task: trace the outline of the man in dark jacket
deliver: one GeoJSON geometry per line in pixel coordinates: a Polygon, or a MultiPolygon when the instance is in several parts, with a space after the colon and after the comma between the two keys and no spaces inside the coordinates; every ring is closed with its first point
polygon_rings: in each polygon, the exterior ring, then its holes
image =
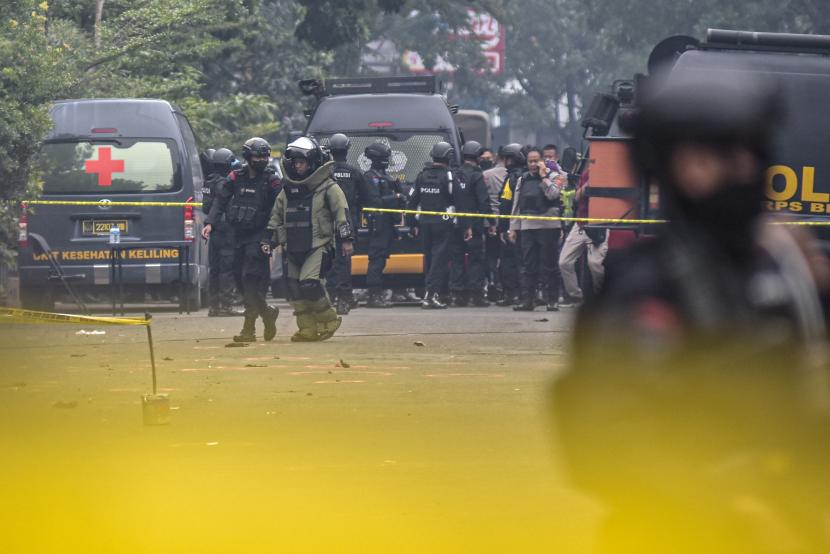
{"type": "MultiPolygon", "coordinates": [[[[394,242],[398,237],[396,223],[400,221],[400,215],[384,213],[373,213],[370,219],[370,237],[368,257],[368,266],[366,279],[369,296],[367,307],[374,308],[385,308],[391,305],[386,299],[383,283],[383,272],[394,242]]],[[[371,163],[371,168],[363,176],[373,191],[378,208],[399,209],[403,207],[405,198],[398,182],[386,173],[391,155],[391,149],[386,143],[376,142],[367,147],[364,153],[371,163]]]]}
{"type": "MultiPolygon", "coordinates": [[[[235,284],[234,267],[234,236],[233,229],[225,220],[224,215],[213,227],[208,248],[209,267],[208,271],[209,317],[232,316],[241,315],[232,308],[235,284]]],[[[201,155],[203,171],[205,178],[202,193],[202,209],[205,215],[209,215],[214,202],[220,193],[226,179],[230,172],[241,165],[230,150],[225,147],[214,150],[210,148],[201,155]]]]}
{"type": "Polygon", "coordinates": [[[212,207],[202,233],[204,239],[209,239],[214,226],[223,219],[232,227],[235,235],[234,265],[241,268],[242,291],[245,310],[243,328],[240,334],[233,337],[236,342],[255,342],[255,321],[261,317],[264,324],[264,340],[272,340],[276,334],[277,308],[267,306],[266,295],[270,279],[269,256],[262,251],[259,243],[270,238],[267,226],[274,203],[282,186],[273,169],[269,167],[270,145],[263,138],[253,137],[243,144],[243,156],[247,162],[245,166],[230,173],[212,207]]]}
{"type": "MultiPolygon", "coordinates": [[[[503,298],[496,303],[500,306],[512,306],[517,302],[520,288],[519,271],[521,256],[518,243],[508,241],[509,219],[501,218],[498,225],[501,241],[499,269],[503,292],[503,298]]],[[[512,214],[514,188],[520,176],[525,170],[525,156],[522,145],[515,143],[510,143],[501,150],[507,172],[499,198],[499,215],[508,215],[512,214]]]]}
{"type": "Polygon", "coordinates": [[[409,209],[431,212],[442,212],[446,216],[420,214],[417,218],[410,218],[410,231],[413,236],[422,236],[424,248],[426,274],[425,279],[426,293],[422,302],[422,309],[442,309],[447,307],[439,298],[439,294],[448,273],[449,247],[456,223],[451,214],[455,211],[454,200],[454,189],[457,185],[448,165],[454,156],[454,150],[448,142],[439,142],[434,145],[431,152],[433,164],[420,172],[409,194],[409,209]]]}
{"type": "MultiPolygon", "coordinates": [[[[459,219],[457,227],[453,232],[450,244],[450,289],[456,306],[465,306],[469,304],[475,307],[485,307],[490,305],[485,296],[486,275],[484,247],[485,233],[496,234],[491,220],[465,217],[459,219]]],[[[483,149],[479,142],[469,141],[462,146],[463,164],[460,171],[458,186],[454,188],[453,193],[456,211],[463,213],[479,213],[483,215],[490,215],[492,210],[488,189],[478,162],[483,149]]]]}
{"type": "MultiPolygon", "coordinates": [[[[360,221],[362,207],[374,207],[377,203],[375,188],[368,185],[364,177],[357,168],[347,163],[346,159],[351,142],[347,136],[338,132],[330,137],[328,146],[334,160],[333,177],[343,192],[346,198],[356,240],[360,221]]],[[[351,256],[346,256],[338,243],[331,268],[326,276],[327,287],[332,301],[336,307],[337,315],[346,315],[356,304],[353,294],[351,256]]]]}

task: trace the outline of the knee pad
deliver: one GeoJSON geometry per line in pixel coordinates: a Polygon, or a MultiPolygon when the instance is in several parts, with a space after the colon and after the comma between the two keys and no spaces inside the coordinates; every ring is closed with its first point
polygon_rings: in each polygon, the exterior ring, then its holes
{"type": "Polygon", "coordinates": [[[286,286],[288,298],[289,301],[293,301],[300,300],[300,284],[299,280],[290,278],[286,278],[286,286]]]}
{"type": "Polygon", "coordinates": [[[310,302],[314,302],[325,296],[325,291],[322,283],[320,280],[312,279],[299,281],[299,294],[301,298],[310,302]]]}

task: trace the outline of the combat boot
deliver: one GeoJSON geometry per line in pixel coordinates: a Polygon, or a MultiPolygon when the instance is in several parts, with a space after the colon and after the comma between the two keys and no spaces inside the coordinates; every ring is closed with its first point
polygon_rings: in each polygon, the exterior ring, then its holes
{"type": "Polygon", "coordinates": [[[271,341],[277,334],[276,322],[279,314],[279,309],[275,307],[268,307],[262,317],[264,324],[264,332],[263,337],[265,341],[271,341]]]}
{"type": "Polygon", "coordinates": [[[527,293],[522,295],[522,299],[520,303],[512,307],[514,311],[534,311],[536,304],[536,295],[532,293],[527,293]]]}
{"type": "Polygon", "coordinates": [[[336,312],[338,316],[348,315],[350,311],[351,307],[350,303],[346,297],[342,295],[338,299],[336,306],[336,312]]]}
{"type": "Polygon", "coordinates": [[[457,307],[466,307],[469,303],[469,297],[467,293],[463,291],[453,293],[453,305],[457,307]]]}
{"type": "Polygon", "coordinates": [[[437,293],[433,293],[427,292],[421,304],[422,309],[446,309],[447,305],[441,302],[437,293]]]}
{"type": "Polygon", "coordinates": [[[470,305],[473,307],[489,307],[490,303],[482,293],[477,293],[472,295],[470,305]]]}
{"type": "Polygon", "coordinates": [[[256,342],[255,331],[255,326],[256,318],[245,317],[243,327],[239,335],[234,336],[233,339],[234,342],[243,343],[256,342]]]}
{"type": "Polygon", "coordinates": [[[383,291],[371,291],[366,306],[368,308],[388,308],[392,306],[386,299],[385,295],[383,291]]]}
{"type": "Polygon", "coordinates": [[[517,296],[514,292],[505,291],[502,299],[496,302],[496,305],[502,307],[509,307],[515,305],[517,301],[517,296]]]}
{"type": "Polygon", "coordinates": [[[317,329],[316,321],[313,315],[307,312],[295,312],[294,312],[299,330],[291,337],[291,342],[315,342],[319,340],[317,329]]]}

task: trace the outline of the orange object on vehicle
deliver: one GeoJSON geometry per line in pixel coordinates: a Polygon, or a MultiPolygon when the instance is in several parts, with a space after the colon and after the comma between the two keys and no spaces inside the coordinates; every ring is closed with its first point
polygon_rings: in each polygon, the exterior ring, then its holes
{"type": "Polygon", "coordinates": [[[590,139],[590,156],[589,160],[590,176],[588,184],[588,217],[608,219],[635,219],[640,217],[640,207],[642,191],[641,181],[632,164],[630,153],[631,139],[597,137],[590,139]]]}

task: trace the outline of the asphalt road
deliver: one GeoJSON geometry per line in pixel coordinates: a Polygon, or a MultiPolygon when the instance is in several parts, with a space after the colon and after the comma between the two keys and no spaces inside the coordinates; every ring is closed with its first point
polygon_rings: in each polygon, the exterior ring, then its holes
{"type": "Polygon", "coordinates": [[[410,307],[352,311],[335,337],[325,343],[297,344],[288,341],[295,328],[289,307],[282,308],[276,341],[239,348],[225,347],[241,325],[241,319],[155,314],[153,324],[160,391],[168,394],[173,411],[170,426],[143,426],[140,396],[151,391],[150,363],[143,327],[7,324],[0,328],[0,491],[0,552],[590,552],[601,507],[572,488],[562,467],[550,414],[550,387],[565,366],[572,311],[519,313],[499,308],[426,311],[410,307]],[[76,334],[82,331],[106,331],[104,335],[76,334]]]}

